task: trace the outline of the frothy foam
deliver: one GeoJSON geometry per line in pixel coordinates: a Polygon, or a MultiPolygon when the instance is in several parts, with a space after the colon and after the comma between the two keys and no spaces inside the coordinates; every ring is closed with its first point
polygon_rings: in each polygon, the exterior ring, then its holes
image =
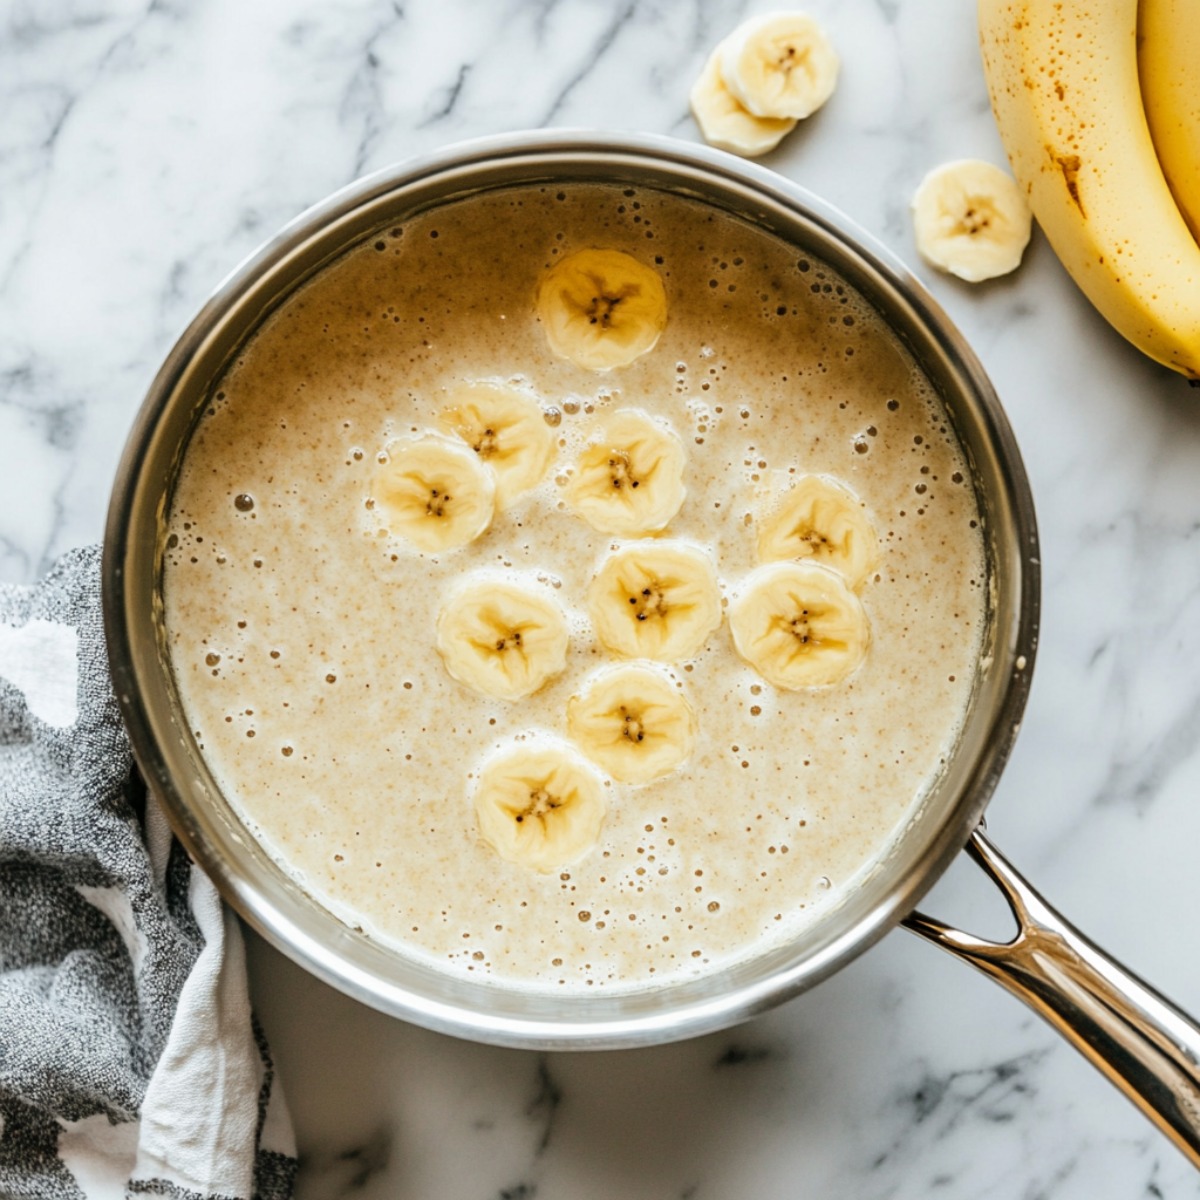
{"type": "Polygon", "coordinates": [[[312,895],[351,924],[449,971],[547,989],[630,988],[696,975],[771,947],[814,921],[878,861],[940,769],[966,709],[985,612],[984,558],[970,476],[934,391],[866,304],[832,271],[767,234],[693,203],[647,191],[582,185],[498,192],[449,205],[373,237],[326,269],[268,319],[220,382],[187,450],[170,513],[164,587],[169,649],[186,715],[220,786],[251,830],[312,895]],[[499,860],[477,836],[469,796],[486,755],[536,732],[564,738],[567,699],[612,658],[594,639],[583,598],[600,559],[622,541],[597,533],[567,510],[561,498],[582,446],[605,413],[632,406],[669,421],[687,450],[687,499],[666,534],[709,549],[729,600],[754,565],[756,499],[774,478],[815,471],[843,479],[864,501],[880,538],[881,564],[861,592],[874,637],[865,665],[841,686],[779,693],[737,657],[724,623],[693,661],[671,665],[700,721],[695,754],[676,774],[640,788],[609,783],[602,841],[584,861],[545,876],[499,860]],[[368,497],[377,459],[392,438],[434,427],[448,387],[469,379],[517,380],[540,396],[558,444],[547,478],[465,549],[423,556],[389,533],[368,497]],[[477,695],[449,678],[432,644],[439,597],[465,573],[485,568],[545,590],[566,611],[572,639],[566,672],[529,699],[509,704],[477,695]],[[532,308],[537,277],[560,256],[596,244],[625,250],[660,270],[671,308],[656,350],[610,374],[592,374],[550,354],[532,308]]]}

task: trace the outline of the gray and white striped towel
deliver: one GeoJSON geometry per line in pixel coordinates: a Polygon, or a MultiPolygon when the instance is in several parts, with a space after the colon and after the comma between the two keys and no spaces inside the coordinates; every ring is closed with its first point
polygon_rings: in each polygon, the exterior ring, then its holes
{"type": "Polygon", "coordinates": [[[118,1200],[148,1195],[194,1200],[281,1200],[291,1195],[296,1163],[292,1130],[266,1044],[250,1010],[240,929],[206,876],[190,862],[136,775],[110,683],[100,612],[98,547],[67,553],[35,587],[0,586],[0,1197],[118,1200]]]}

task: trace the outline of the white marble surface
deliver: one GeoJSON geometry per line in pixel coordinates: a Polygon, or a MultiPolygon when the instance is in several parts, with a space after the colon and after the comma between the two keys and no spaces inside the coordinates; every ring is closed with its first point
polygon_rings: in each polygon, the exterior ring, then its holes
{"type": "MultiPolygon", "coordinates": [[[[283,221],[363,172],[470,135],[549,124],[645,130],[696,139],[685,96],[709,46],[749,9],[727,0],[0,0],[0,580],[30,580],[62,549],[97,539],[122,439],[160,359],[218,279],[283,221]]],[[[900,931],[831,981],[772,1014],[731,1032],[649,1051],[544,1056],[459,1043],[372,1013],[316,982],[252,936],[254,995],[289,1089],[303,1155],[299,1195],[462,1200],[675,1200],[732,1197],[1200,1197],[1199,1178],[1136,1111],[1034,1017],[989,982],[900,931]]],[[[971,5],[957,0],[808,0],[844,53],[843,83],[828,106],[767,162],[840,206],[915,267],[976,347],[999,389],[1024,450],[1042,526],[1045,578],[1042,648],[1024,732],[988,815],[995,840],[1087,932],[1192,1011],[1200,1013],[1200,870],[1200,396],[1122,343],[1085,304],[1039,236],[1014,278],[972,289],[917,264],[906,205],[923,172],[951,156],[1003,157],[986,102],[971,5]]],[[[964,859],[937,887],[927,909],[994,927],[997,909],[964,859]]]]}

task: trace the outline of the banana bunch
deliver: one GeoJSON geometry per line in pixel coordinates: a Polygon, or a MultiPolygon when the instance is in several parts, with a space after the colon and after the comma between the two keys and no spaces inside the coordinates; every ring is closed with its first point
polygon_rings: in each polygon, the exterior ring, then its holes
{"type": "Polygon", "coordinates": [[[746,21],[721,42],[711,54],[690,92],[691,111],[706,141],[719,148],[748,157],[759,156],[775,148],[800,120],[812,114],[829,99],[838,81],[839,57],[819,25],[808,15],[798,12],[773,12],[746,21]]]}
{"type": "Polygon", "coordinates": [[[1138,6],[1137,42],[1140,86],[1151,137],[1168,185],[1193,235],[1200,241],[1200,87],[1197,72],[1200,67],[1200,11],[1193,0],[1143,0],[1138,6]]]}
{"type": "Polygon", "coordinates": [[[1116,330],[1147,355],[1195,382],[1200,380],[1200,248],[1194,235],[1200,226],[1200,20],[1194,3],[1184,0],[978,0],[978,14],[983,62],[993,109],[1012,169],[1051,245],[1073,279],[1116,330]]]}

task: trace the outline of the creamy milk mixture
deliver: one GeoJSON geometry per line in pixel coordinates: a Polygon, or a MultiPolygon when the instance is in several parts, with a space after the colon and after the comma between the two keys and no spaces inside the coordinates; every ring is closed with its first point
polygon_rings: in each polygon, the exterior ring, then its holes
{"type": "Polygon", "coordinates": [[[517,189],[459,202],[382,231],[323,271],[268,320],[218,383],[188,447],[169,516],[164,588],[169,651],[188,721],[224,793],[262,843],[311,894],[350,924],[444,969],[548,989],[628,988],[712,971],[793,935],[843,895],[881,855],[941,768],[963,718],[984,620],[984,556],[969,473],[931,387],[865,304],[830,270],[754,228],[653,191],[579,185],[517,189]],[[566,703],[595,668],[613,660],[591,633],[584,601],[588,581],[615,542],[572,514],[561,500],[573,461],[604,412],[634,406],[667,419],[686,447],[686,500],[666,533],[710,548],[727,599],[754,566],[755,489],[790,472],[835,475],[862,498],[880,539],[879,565],[861,591],[873,638],[864,665],[841,685],[779,692],[736,655],[725,622],[693,660],[673,667],[699,719],[695,753],[674,774],[646,786],[606,785],[607,815],[598,843],[582,861],[547,874],[501,860],[476,833],[472,784],[488,754],[533,731],[566,737],[566,703]],[[477,379],[518,380],[539,395],[557,435],[558,456],[543,484],[498,517],[489,532],[461,550],[425,555],[385,533],[369,499],[379,456],[394,437],[435,427],[449,386],[477,379]],[[490,700],[450,678],[433,645],[439,600],[464,573],[487,566],[553,595],[571,618],[567,670],[529,699],[490,700]],[[623,369],[593,373],[552,354],[532,306],[538,279],[561,256],[589,245],[623,250],[660,271],[670,308],[658,347],[623,369]]]}

